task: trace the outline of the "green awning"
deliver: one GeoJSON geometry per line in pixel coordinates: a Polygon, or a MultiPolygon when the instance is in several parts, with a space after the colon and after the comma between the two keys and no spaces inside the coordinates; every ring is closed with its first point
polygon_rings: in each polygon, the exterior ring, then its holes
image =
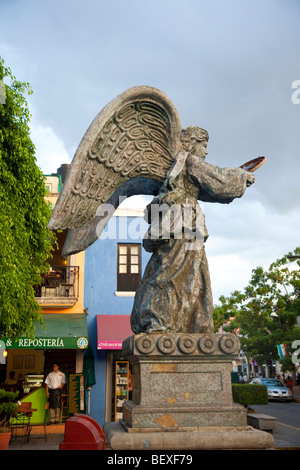
{"type": "Polygon", "coordinates": [[[51,313],[42,315],[45,322],[45,327],[35,324],[35,333],[34,338],[23,337],[23,336],[14,341],[13,341],[8,338],[3,339],[6,349],[86,349],[88,346],[88,336],[86,320],[86,314],[54,314],[51,313]]]}

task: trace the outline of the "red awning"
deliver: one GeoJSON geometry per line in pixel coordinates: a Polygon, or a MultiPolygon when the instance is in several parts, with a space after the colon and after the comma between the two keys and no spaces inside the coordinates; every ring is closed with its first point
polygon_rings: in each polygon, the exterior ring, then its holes
{"type": "Polygon", "coordinates": [[[128,337],[134,335],[131,329],[130,320],[130,315],[97,315],[97,349],[122,349],[122,342],[128,337]]]}

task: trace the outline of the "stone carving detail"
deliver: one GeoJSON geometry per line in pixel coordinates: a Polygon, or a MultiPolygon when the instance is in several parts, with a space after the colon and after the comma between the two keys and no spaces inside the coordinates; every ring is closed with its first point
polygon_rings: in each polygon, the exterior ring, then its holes
{"type": "MultiPolygon", "coordinates": [[[[169,151],[169,137],[170,125],[168,117],[162,108],[154,103],[144,101],[126,105],[118,113],[111,117],[103,127],[88,151],[88,158],[83,161],[71,192],[72,199],[79,201],[88,198],[88,204],[84,206],[83,210],[78,208],[68,226],[72,227],[76,219],[76,226],[89,222],[95,215],[98,206],[107,201],[109,195],[127,179],[138,177],[152,177],[162,182],[167,171],[171,166],[173,159],[169,151]]],[[[60,211],[68,210],[69,205],[65,205],[60,211]]]]}
{"type": "Polygon", "coordinates": [[[223,335],[219,334],[179,334],[181,333],[163,334],[152,333],[136,335],[126,339],[123,343],[123,353],[127,355],[133,354],[150,355],[200,355],[204,356],[215,355],[238,355],[240,344],[238,337],[232,334],[227,334],[223,335]]]}
{"type": "Polygon", "coordinates": [[[190,354],[194,352],[197,346],[195,338],[191,335],[181,335],[178,340],[178,346],[179,348],[183,353],[190,354]]]}
{"type": "Polygon", "coordinates": [[[152,352],[154,350],[155,346],[155,340],[153,336],[149,335],[143,335],[136,340],[136,346],[139,352],[143,354],[148,354],[152,352]]]}
{"type": "Polygon", "coordinates": [[[217,342],[215,337],[211,335],[212,336],[204,336],[199,339],[199,347],[202,352],[206,354],[210,354],[214,352],[215,351],[217,346],[217,342]]]}
{"type": "Polygon", "coordinates": [[[234,352],[236,347],[236,343],[234,341],[233,337],[230,335],[225,335],[220,337],[219,343],[220,349],[226,354],[230,354],[234,352]]]}
{"type": "MultiPolygon", "coordinates": [[[[177,150],[181,128],[179,116],[174,106],[167,96],[161,92],[150,87],[141,87],[131,88],[120,95],[102,110],[93,122],[82,140],[74,157],[61,195],[52,215],[49,225],[50,229],[72,229],[87,226],[97,215],[97,209],[107,202],[124,183],[135,178],[147,178],[150,189],[145,194],[153,194],[158,186],[154,182],[162,183],[174,160],[177,150]]],[[[125,195],[143,194],[143,182],[123,191],[125,195]]]]}
{"type": "Polygon", "coordinates": [[[173,352],[175,350],[176,344],[175,340],[173,336],[174,335],[162,335],[164,336],[160,336],[157,341],[157,346],[160,351],[165,354],[169,354],[173,352]]]}

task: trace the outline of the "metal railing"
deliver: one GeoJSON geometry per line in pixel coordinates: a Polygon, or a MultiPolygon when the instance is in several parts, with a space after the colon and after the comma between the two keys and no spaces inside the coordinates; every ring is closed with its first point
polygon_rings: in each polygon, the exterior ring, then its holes
{"type": "Polygon", "coordinates": [[[70,297],[77,298],[79,293],[79,266],[52,266],[50,271],[42,276],[41,283],[42,284],[34,286],[35,296],[39,298],[48,297],[70,297]]]}

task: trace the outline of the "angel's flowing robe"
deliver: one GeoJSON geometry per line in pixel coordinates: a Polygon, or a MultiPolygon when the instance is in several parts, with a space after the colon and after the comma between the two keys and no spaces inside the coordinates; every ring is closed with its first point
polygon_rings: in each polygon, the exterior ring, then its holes
{"type": "Polygon", "coordinates": [[[204,244],[208,236],[204,221],[204,216],[197,200],[209,202],[229,203],[235,198],[239,198],[244,194],[247,184],[247,172],[238,168],[220,168],[207,163],[197,157],[186,155],[180,164],[175,162],[160,191],[145,211],[147,221],[151,224],[143,242],[144,249],[153,253],[146,267],[143,278],[137,289],[131,317],[131,326],[134,333],[166,332],[205,333],[213,333],[213,301],[209,271],[204,244]],[[178,212],[171,210],[175,207],[184,209],[188,207],[192,214],[188,219],[189,227],[180,213],[179,218],[182,223],[179,230],[178,217],[178,212]],[[168,237],[164,236],[162,225],[165,216],[170,217],[171,222],[168,237]],[[153,214],[152,207],[156,204],[164,208],[161,215],[153,220],[153,214]],[[155,229],[155,236],[153,239],[153,224],[155,229]],[[194,233],[194,239],[190,236],[194,233]]]}

